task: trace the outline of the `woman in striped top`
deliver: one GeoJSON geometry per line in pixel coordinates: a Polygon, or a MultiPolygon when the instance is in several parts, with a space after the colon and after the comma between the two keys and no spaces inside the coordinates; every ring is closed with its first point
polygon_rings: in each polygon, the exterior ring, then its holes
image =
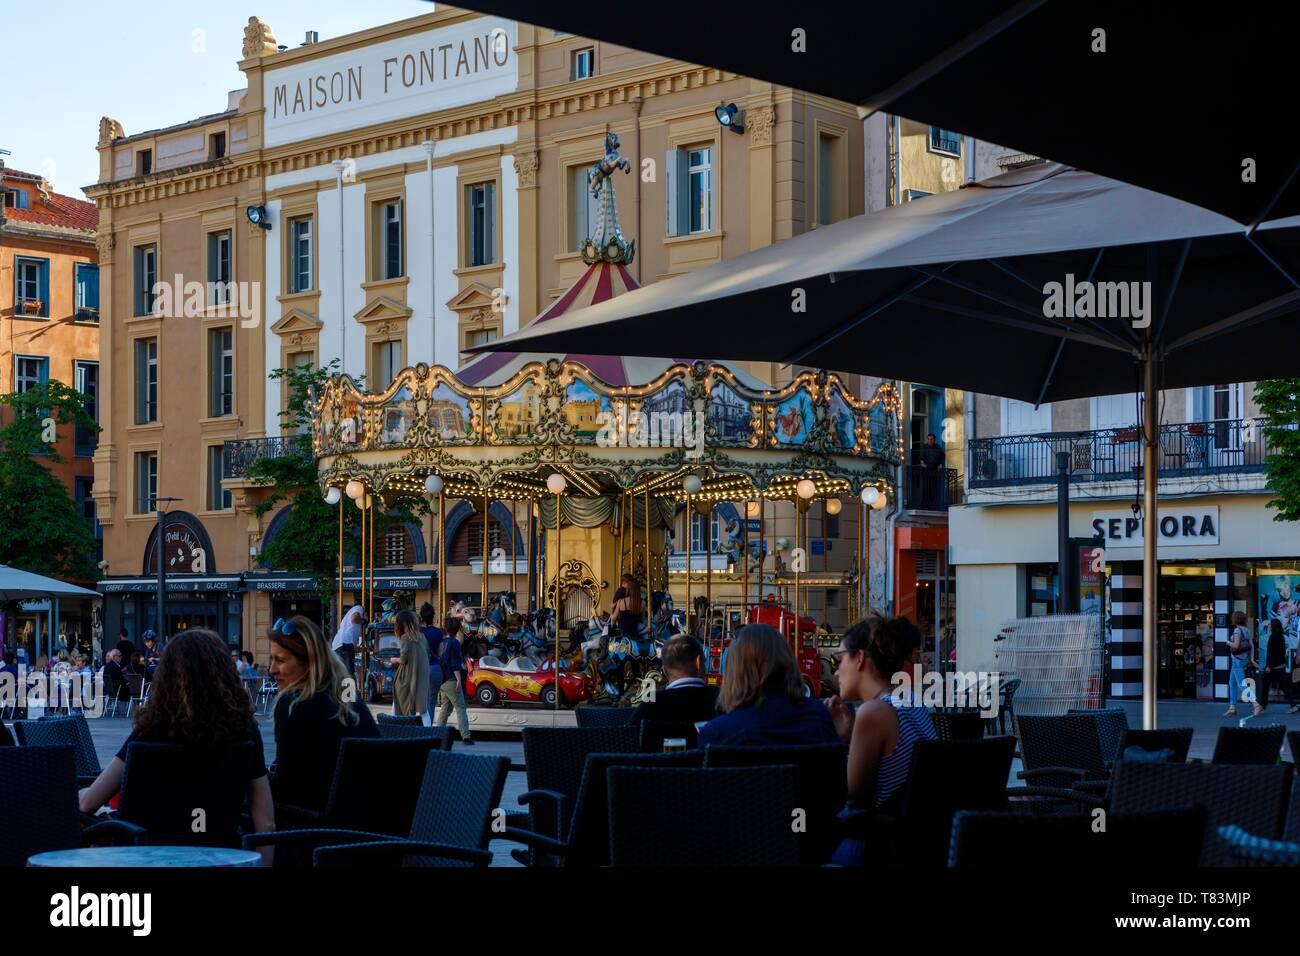
{"type": "MultiPolygon", "coordinates": [[[[879,809],[901,794],[906,783],[914,744],[921,739],[938,739],[928,711],[893,693],[895,675],[900,674],[920,642],[920,631],[904,617],[888,619],[874,613],[847,630],[836,655],[839,693],[827,702],[839,735],[849,746],[847,790],[850,804],[879,809]],[[855,714],[845,701],[860,701],[855,714]]],[[[860,841],[845,841],[836,855],[836,862],[852,865],[863,861],[864,851],[860,841]]]]}

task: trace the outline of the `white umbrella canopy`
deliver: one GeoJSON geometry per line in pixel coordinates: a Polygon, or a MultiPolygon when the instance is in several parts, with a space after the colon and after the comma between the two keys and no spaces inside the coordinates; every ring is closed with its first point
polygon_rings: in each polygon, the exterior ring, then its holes
{"type": "Polygon", "coordinates": [[[20,601],[37,600],[48,597],[85,597],[100,598],[98,592],[6,565],[0,565],[0,601],[20,601]]]}

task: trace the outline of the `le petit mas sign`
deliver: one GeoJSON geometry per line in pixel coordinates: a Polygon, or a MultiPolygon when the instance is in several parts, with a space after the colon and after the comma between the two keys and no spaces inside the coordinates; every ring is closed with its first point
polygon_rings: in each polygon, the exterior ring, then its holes
{"type": "MultiPolygon", "coordinates": [[[[1166,546],[1218,545],[1219,541],[1219,507],[1181,508],[1176,506],[1161,507],[1158,513],[1159,545],[1166,546]]],[[[1144,544],[1143,521],[1130,510],[1093,511],[1092,526],[1094,533],[1102,535],[1108,548],[1140,547],[1144,544]]]]}

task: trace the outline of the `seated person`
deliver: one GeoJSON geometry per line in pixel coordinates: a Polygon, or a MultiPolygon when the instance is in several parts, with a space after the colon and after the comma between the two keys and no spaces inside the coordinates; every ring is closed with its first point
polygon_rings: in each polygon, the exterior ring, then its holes
{"type": "Polygon", "coordinates": [[[667,684],[655,694],[655,699],[639,704],[632,717],[633,725],[645,720],[666,723],[690,724],[711,720],[718,715],[719,688],[706,684],[702,676],[703,666],[703,649],[698,640],[687,635],[677,635],[665,643],[662,654],[662,667],[667,684]]]}
{"type": "Polygon", "coordinates": [[[144,650],[142,653],[146,665],[151,668],[157,665],[160,656],[160,652],[157,647],[157,642],[156,637],[152,631],[146,631],[144,638],[144,650]]]}
{"type": "Polygon", "coordinates": [[[256,680],[260,677],[255,659],[251,651],[246,650],[241,652],[241,657],[244,667],[241,673],[241,677],[245,680],[256,680]]]}
{"type": "MultiPolygon", "coordinates": [[[[929,712],[922,706],[913,706],[894,695],[893,675],[901,673],[922,639],[918,628],[904,617],[888,619],[874,613],[845,632],[837,656],[837,677],[841,693],[828,700],[828,707],[841,739],[849,745],[847,789],[849,804],[869,808],[881,808],[902,791],[906,783],[914,745],[917,741],[938,739],[929,712]],[[861,701],[854,714],[844,701],[861,701]]],[[[834,859],[843,865],[862,865],[865,861],[865,845],[863,840],[844,840],[834,859]]]]}
{"type": "Polygon", "coordinates": [[[276,759],[271,785],[276,802],[314,809],[322,809],[327,801],[342,740],[346,737],[379,737],[378,728],[368,707],[362,703],[353,680],[316,625],[301,615],[277,621],[270,636],[272,642],[270,672],[279,690],[274,712],[276,759]]]}
{"type": "Polygon", "coordinates": [[[717,702],[722,713],[699,730],[699,747],[706,747],[711,744],[774,746],[840,742],[840,738],[827,707],[821,701],[805,698],[798,666],[786,640],[775,628],[765,624],[748,624],[738,631],[729,648],[726,676],[717,702]]]}
{"type": "Polygon", "coordinates": [[[107,700],[130,701],[131,695],[121,663],[121,652],[115,648],[105,654],[105,662],[103,670],[104,692],[107,700]]]}
{"type": "MultiPolygon", "coordinates": [[[[135,741],[178,744],[205,752],[245,742],[252,744],[254,755],[248,770],[251,789],[250,811],[256,833],[274,830],[271,792],[263,755],[262,739],[248,698],[228,662],[226,644],[215,632],[195,627],[172,639],[163,653],[149,701],[136,712],[133,731],[97,779],[80,793],[79,807],[83,813],[94,814],[118,793],[122,784],[128,747],[135,741]]],[[[262,850],[265,863],[271,862],[271,847],[262,850]]]]}

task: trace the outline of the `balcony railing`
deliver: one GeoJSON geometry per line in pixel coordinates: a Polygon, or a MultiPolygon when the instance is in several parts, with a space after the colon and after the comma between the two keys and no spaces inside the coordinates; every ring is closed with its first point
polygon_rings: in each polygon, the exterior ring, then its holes
{"type": "Polygon", "coordinates": [[[224,442],[224,458],[223,479],[244,478],[250,466],[255,462],[262,459],[283,457],[292,454],[311,454],[309,437],[305,435],[291,435],[278,437],[234,440],[224,442]]]}
{"type": "MultiPolygon", "coordinates": [[[[970,488],[1050,483],[1057,477],[1056,452],[1070,453],[1072,482],[1137,480],[1141,473],[1143,446],[1140,430],[1136,427],[981,438],[970,440],[970,488]]],[[[1159,472],[1161,477],[1189,477],[1219,474],[1262,472],[1269,454],[1263,419],[1228,419],[1203,422],[1161,425],[1159,439],[1159,472]]]]}
{"type": "Polygon", "coordinates": [[[962,473],[948,467],[940,470],[925,469],[918,465],[904,466],[904,506],[906,510],[944,511],[953,505],[961,504],[963,483],[962,473]]]}

